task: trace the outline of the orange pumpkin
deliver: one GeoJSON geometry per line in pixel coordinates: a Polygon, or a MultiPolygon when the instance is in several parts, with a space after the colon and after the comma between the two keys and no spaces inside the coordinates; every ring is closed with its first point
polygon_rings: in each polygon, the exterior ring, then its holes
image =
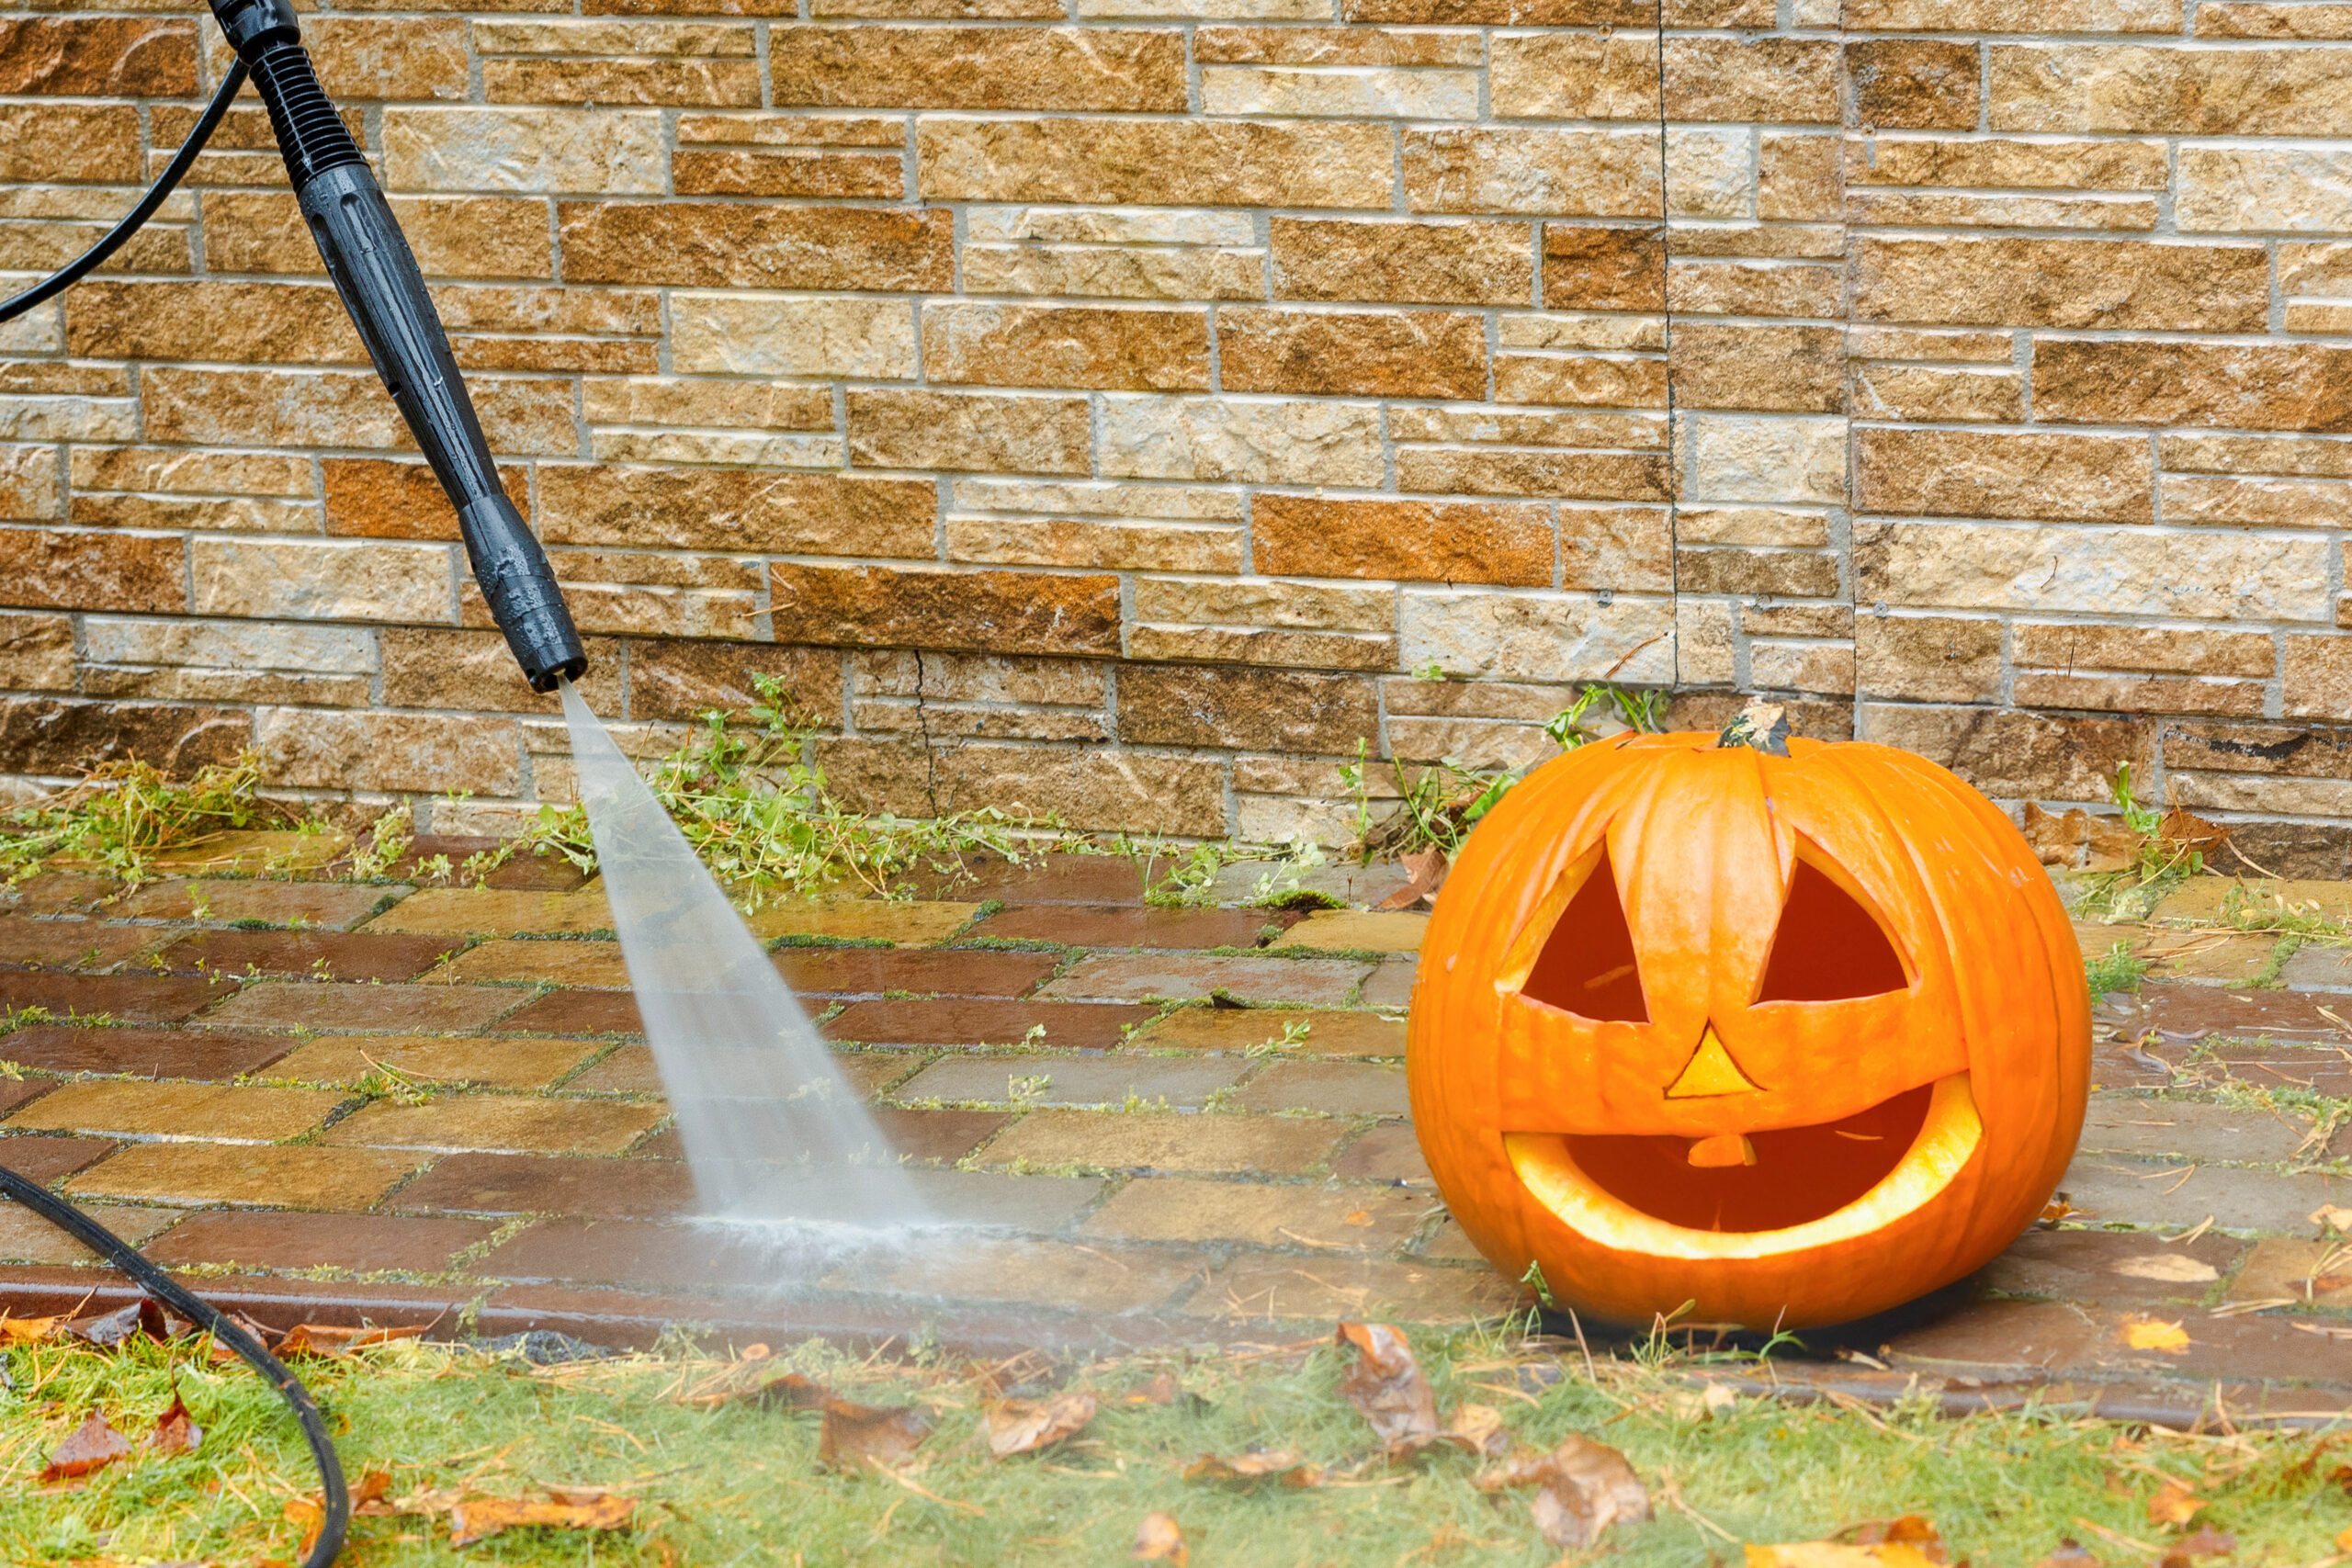
{"type": "Polygon", "coordinates": [[[1439,897],[1424,944],[1408,1036],[1409,1091],[1420,1145],[1457,1222],[1487,1258],[1516,1279],[1533,1262],[1559,1303],[1626,1323],[1691,1304],[1697,1319],[1764,1327],[1842,1322],[1895,1305],[1968,1274],[2031,1223],[2050,1197],[2078,1138],[2087,1091],[2090,1006],[2080,953],[2066,914],[2030,847],[2001,811],[1940,766],[1884,746],[1759,737],[1736,727],[1724,734],[1625,735],[1582,748],[1538,769],[1501,799],[1467,841],[1439,897]]]}

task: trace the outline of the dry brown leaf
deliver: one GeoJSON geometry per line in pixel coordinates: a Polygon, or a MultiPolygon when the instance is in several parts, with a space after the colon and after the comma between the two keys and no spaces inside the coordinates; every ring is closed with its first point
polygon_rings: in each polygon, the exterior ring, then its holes
{"type": "Polygon", "coordinates": [[[748,1382],[734,1375],[725,1376],[678,1397],[679,1404],[707,1408],[740,1403],[790,1409],[820,1409],[833,1396],[828,1387],[802,1374],[789,1371],[757,1382],[748,1382]]]}
{"type": "Polygon", "coordinates": [[[1325,1475],[1321,1466],[1302,1460],[1297,1454],[1286,1450],[1253,1450],[1230,1458],[1204,1453],[1182,1472],[1185,1480],[1235,1483],[1247,1485],[1272,1480],[1288,1487],[1303,1489],[1320,1486],[1325,1475]]]}
{"type": "Polygon", "coordinates": [[[2151,1523],[2175,1528],[2186,1528],[2206,1505],[2187,1487],[2177,1481],[2166,1480],[2147,1504],[2147,1514],[2151,1523]]]}
{"type": "Polygon", "coordinates": [[[1376,910],[1390,911],[1408,909],[1433,898],[1443,884],[1449,868],[1448,857],[1442,849],[1433,848],[1408,852],[1398,857],[1398,863],[1408,874],[1409,881],[1377,902],[1374,907],[1376,910]]]}
{"type": "Polygon", "coordinates": [[[191,1453],[197,1450],[202,1437],[202,1429],[196,1425],[175,1388],[173,1404],[158,1417],[154,1427],[147,1438],[145,1446],[150,1452],[164,1455],[191,1453]]]}
{"type": "Polygon", "coordinates": [[[585,1488],[549,1488],[549,1499],[469,1499],[456,1506],[449,1512],[450,1545],[462,1548],[515,1528],[536,1528],[610,1532],[628,1528],[635,1509],[635,1498],[585,1488]]]}
{"type": "Polygon", "coordinates": [[[2347,1528],[2335,1538],[2335,1546],[2339,1551],[2352,1553],[2352,1528],[2347,1528]]]}
{"type": "Polygon", "coordinates": [[[1547,1541],[1558,1548],[1572,1549],[1590,1545],[1616,1523],[1647,1519],[1651,1512],[1648,1493],[1621,1451],[1592,1439],[1572,1434],[1549,1452],[1525,1456],[1476,1477],[1475,1483],[1484,1491],[1534,1484],[1539,1489],[1531,1505],[1536,1523],[1547,1541]]]}
{"type": "Polygon", "coordinates": [[[890,1469],[910,1456],[932,1428],[932,1418],[918,1406],[876,1407],[859,1404],[830,1395],[823,1401],[823,1418],[819,1438],[818,1463],[833,1470],[865,1462],[890,1469]]]}
{"type": "Polygon", "coordinates": [[[1494,1407],[1474,1403],[1466,1403],[1457,1407],[1443,1437],[1476,1453],[1488,1457],[1500,1457],[1510,1447],[1510,1434],[1504,1427],[1500,1412],[1494,1407]]]}
{"type": "Polygon", "coordinates": [[[295,1355],[334,1356],[400,1340],[422,1337],[425,1331],[424,1326],[345,1326],[303,1324],[289,1329],[273,1348],[281,1357],[295,1355]]]}
{"type": "Polygon", "coordinates": [[[2332,1204],[2324,1204],[2308,1216],[2311,1223],[2324,1230],[2332,1229],[2341,1235],[2352,1236],[2352,1207],[2332,1204]]]}
{"type": "Polygon", "coordinates": [[[0,1345],[17,1345],[40,1343],[58,1337],[62,1332],[63,1319],[56,1316],[18,1318],[0,1316],[0,1345]]]}
{"type": "Polygon", "coordinates": [[[2126,1348],[2135,1350],[2158,1352],[2176,1355],[2186,1354],[2193,1342],[2179,1321],[2168,1322],[2148,1318],[2132,1318],[2125,1320],[2120,1336],[2126,1348]]]}
{"type": "Polygon", "coordinates": [[[295,1525],[302,1531],[294,1554],[298,1560],[308,1556],[323,1529],[324,1512],[321,1504],[306,1499],[292,1499],[282,1506],[282,1515],[288,1523],[295,1525]]]}
{"type": "Polygon", "coordinates": [[[160,1304],[144,1297],[110,1312],[71,1320],[62,1325],[64,1334],[97,1348],[112,1349],[144,1331],[151,1339],[165,1340],[187,1330],[187,1323],[165,1312],[160,1304]]]}
{"type": "Polygon", "coordinates": [[[1098,1404],[1092,1393],[1075,1392],[1058,1394],[1044,1401],[1005,1400],[990,1407],[987,1413],[988,1441],[992,1457],[1002,1459],[1044,1449],[1075,1435],[1094,1417],[1098,1404]]]}
{"type": "Polygon", "coordinates": [[[1136,1560],[1170,1562],[1176,1568],[1186,1568],[1189,1562],[1189,1547],[1176,1520],[1169,1514],[1155,1512],[1145,1516],[1139,1523],[1132,1556],[1136,1560]]]}
{"type": "Polygon", "coordinates": [[[2098,1559],[2072,1538],[2064,1538],[2059,1548],[2037,1562],[2033,1568],[2098,1568],[2098,1559]]]}
{"type": "Polygon", "coordinates": [[[81,1425],[54,1450],[39,1478],[45,1483],[81,1476],[129,1456],[132,1450],[130,1443],[94,1407],[81,1425]]]}
{"type": "Polygon", "coordinates": [[[1119,1396],[1119,1404],[1129,1406],[1162,1406],[1175,1404],[1183,1395],[1183,1390],[1174,1373],[1162,1370],[1143,1383],[1125,1391],[1119,1396]]]}
{"type": "Polygon", "coordinates": [[[1746,1568],[1932,1568],[1936,1562],[1915,1544],[1900,1541],[1857,1544],[1833,1540],[1769,1545],[1748,1544],[1745,1549],[1746,1568]]]}
{"type": "Polygon", "coordinates": [[[2236,1543],[2233,1536],[2202,1526],[2191,1535],[2167,1548],[2158,1562],[2158,1568],[2192,1568],[2196,1559],[2207,1557],[2226,1557],[2234,1553],[2236,1543]]]}
{"type": "Polygon", "coordinates": [[[1390,1452],[1413,1451],[1443,1437],[1433,1390],[1401,1332],[1387,1325],[1343,1322],[1338,1325],[1336,1338],[1341,1346],[1352,1346],[1357,1353],[1341,1382],[1340,1392],[1363,1416],[1390,1452]]]}
{"type": "Polygon", "coordinates": [[[391,1477],[387,1470],[371,1469],[363,1472],[350,1487],[351,1510],[356,1514],[375,1515],[390,1515],[398,1511],[387,1501],[390,1493],[391,1477]]]}
{"type": "Polygon", "coordinates": [[[2085,1212],[2078,1209],[2062,1198],[2054,1199],[2045,1205],[2036,1223],[2048,1226],[2054,1226],[2072,1216],[2085,1212]]]}

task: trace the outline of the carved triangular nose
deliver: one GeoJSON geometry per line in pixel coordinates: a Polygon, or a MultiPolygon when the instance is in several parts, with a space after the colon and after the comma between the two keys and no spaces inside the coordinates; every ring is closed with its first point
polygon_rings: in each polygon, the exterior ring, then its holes
{"type": "Polygon", "coordinates": [[[1694,1055],[1673,1083],[1665,1089],[1664,1096],[1670,1099],[1727,1096],[1759,1091],[1759,1088],[1738,1067],[1710,1022],[1694,1055]]]}

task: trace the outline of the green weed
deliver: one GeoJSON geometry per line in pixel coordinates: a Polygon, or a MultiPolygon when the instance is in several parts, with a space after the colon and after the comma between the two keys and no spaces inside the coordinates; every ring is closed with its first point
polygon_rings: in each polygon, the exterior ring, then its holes
{"type": "Polygon", "coordinates": [[[0,815],[0,874],[11,883],[21,880],[51,858],[65,859],[111,875],[132,887],[151,878],[154,861],[167,852],[196,847],[210,837],[285,815],[257,796],[262,775],[260,758],[248,752],[232,762],[208,764],[185,782],[170,780],[155,766],[132,757],[102,763],[79,782],[0,815]]]}

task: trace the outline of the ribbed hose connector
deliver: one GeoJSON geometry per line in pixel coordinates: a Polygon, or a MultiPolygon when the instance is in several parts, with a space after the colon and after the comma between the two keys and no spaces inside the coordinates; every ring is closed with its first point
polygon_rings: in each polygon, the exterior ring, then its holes
{"type": "Polygon", "coordinates": [[[366,164],[366,158],[322,89],[306,51],[298,40],[279,39],[267,43],[251,62],[251,78],[265,104],[294,190],[300,191],[315,175],[338,167],[366,164]]]}

